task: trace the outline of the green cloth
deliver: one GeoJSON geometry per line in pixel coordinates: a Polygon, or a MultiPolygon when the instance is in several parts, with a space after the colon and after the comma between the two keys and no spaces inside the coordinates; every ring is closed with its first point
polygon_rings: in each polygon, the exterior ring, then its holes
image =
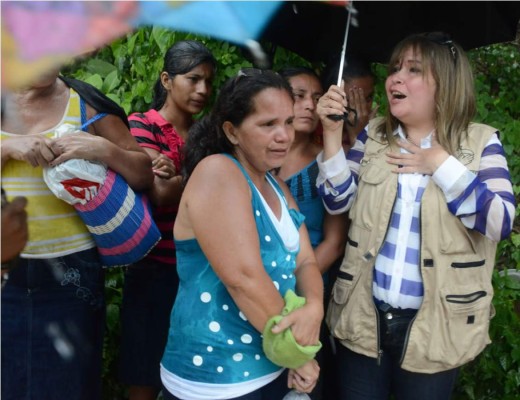
{"type": "Polygon", "coordinates": [[[266,324],[263,331],[263,350],[269,360],[275,364],[284,367],[293,369],[298,368],[313,359],[322,346],[321,342],[315,345],[303,346],[299,345],[294,338],[290,328],[285,330],[275,335],[271,330],[282,318],[291,312],[305,305],[306,299],[295,294],[292,290],[288,290],[284,296],[285,304],[282,314],[272,317],[266,324]]]}

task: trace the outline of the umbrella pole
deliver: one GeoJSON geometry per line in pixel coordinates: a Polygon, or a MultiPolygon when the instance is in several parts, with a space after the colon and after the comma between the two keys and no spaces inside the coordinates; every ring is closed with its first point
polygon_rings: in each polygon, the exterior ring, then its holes
{"type": "MultiPolygon", "coordinates": [[[[352,15],[358,12],[353,8],[353,1],[350,1],[347,7],[348,15],[343,44],[341,54],[340,64],[338,74],[337,86],[341,85],[343,73],[348,35],[351,23],[352,15]]],[[[354,121],[357,121],[357,114],[356,110],[351,108],[347,107],[347,112],[343,115],[328,115],[327,117],[332,120],[336,121],[343,120],[350,124],[348,120],[348,112],[352,112],[354,115],[354,121]]],[[[357,22],[353,23],[357,26],[357,22]]]]}
{"type": "Polygon", "coordinates": [[[341,86],[342,77],[343,73],[344,65],[346,50],[347,43],[349,31],[351,23],[351,19],[352,15],[355,11],[353,7],[353,1],[350,1],[347,7],[348,15],[347,21],[342,49],[339,69],[338,74],[337,86],[341,86]]]}

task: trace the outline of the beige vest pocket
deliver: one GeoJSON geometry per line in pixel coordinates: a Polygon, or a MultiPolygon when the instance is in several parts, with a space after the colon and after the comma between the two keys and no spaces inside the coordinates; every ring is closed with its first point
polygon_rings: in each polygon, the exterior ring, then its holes
{"type": "Polygon", "coordinates": [[[491,304],[492,294],[478,287],[468,287],[462,292],[455,293],[446,289],[441,291],[441,312],[445,315],[437,321],[433,321],[431,326],[435,326],[435,331],[431,336],[428,356],[433,361],[441,362],[452,367],[461,365],[475,358],[490,341],[488,334],[489,323],[492,310],[491,304]]]}
{"type": "Polygon", "coordinates": [[[331,298],[327,312],[326,321],[332,334],[337,338],[341,340],[357,340],[352,335],[351,329],[349,329],[349,318],[347,305],[353,288],[353,277],[349,277],[346,279],[338,277],[334,285],[331,298]]]}

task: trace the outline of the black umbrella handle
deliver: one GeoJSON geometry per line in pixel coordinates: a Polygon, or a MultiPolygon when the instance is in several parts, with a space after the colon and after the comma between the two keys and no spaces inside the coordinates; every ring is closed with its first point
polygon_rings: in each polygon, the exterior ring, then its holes
{"type": "Polygon", "coordinates": [[[344,119],[346,117],[343,115],[337,115],[333,114],[335,115],[327,115],[328,118],[334,121],[339,121],[344,119]]]}
{"type": "Polygon", "coordinates": [[[352,108],[348,107],[346,109],[347,111],[342,115],[327,115],[328,118],[334,121],[338,121],[343,120],[350,126],[353,127],[357,125],[358,121],[358,115],[356,110],[352,108]],[[349,119],[349,114],[353,113],[353,116],[352,123],[349,119]]]}

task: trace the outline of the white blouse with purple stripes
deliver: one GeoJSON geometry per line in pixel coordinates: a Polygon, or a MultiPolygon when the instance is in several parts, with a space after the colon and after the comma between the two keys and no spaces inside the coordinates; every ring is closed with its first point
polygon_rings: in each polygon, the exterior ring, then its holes
{"type": "MultiPolygon", "coordinates": [[[[373,294],[376,299],[387,303],[396,308],[419,308],[422,302],[423,288],[419,265],[420,235],[420,226],[419,222],[421,197],[430,179],[434,181],[444,193],[450,211],[461,219],[462,223],[469,229],[474,229],[497,242],[509,235],[512,229],[515,212],[515,200],[507,164],[502,146],[497,134],[493,134],[483,151],[478,174],[473,173],[454,157],[450,156],[435,172],[432,176],[417,174],[398,174],[398,194],[385,240],[376,259],[373,286],[373,294]],[[488,203],[490,207],[485,207],[483,203],[488,203]]],[[[329,213],[336,214],[348,211],[352,205],[357,189],[357,179],[367,137],[366,128],[358,137],[346,158],[342,149],[329,160],[323,162],[323,153],[319,154],[317,158],[320,171],[317,181],[317,186],[329,213]]],[[[421,141],[421,148],[431,148],[431,134],[421,141]]],[[[400,126],[394,134],[404,139],[404,133],[400,126]]]]}

